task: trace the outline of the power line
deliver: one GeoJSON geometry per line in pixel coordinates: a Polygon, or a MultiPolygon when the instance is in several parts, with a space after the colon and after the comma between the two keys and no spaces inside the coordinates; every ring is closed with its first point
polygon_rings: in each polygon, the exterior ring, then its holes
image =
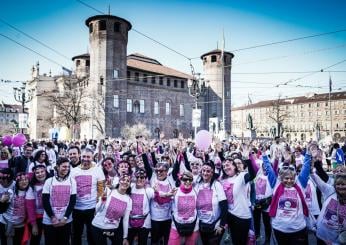
{"type": "Polygon", "coordinates": [[[0,35],[13,42],[25,48],[26,49],[27,49],[36,54],[49,61],[62,67],[64,67],[64,66],[55,61],[50,58],[49,58],[46,56],[45,56],[38,52],[28,47],[23,44],[22,44],[11,38],[1,33],[0,34],[0,35]]]}
{"type": "Polygon", "coordinates": [[[70,62],[70,58],[69,58],[55,49],[42,42],[28,34],[14,26],[4,20],[0,18],[0,22],[1,22],[15,30],[29,38],[35,41],[45,47],[62,57],[69,60],[70,62]]]}

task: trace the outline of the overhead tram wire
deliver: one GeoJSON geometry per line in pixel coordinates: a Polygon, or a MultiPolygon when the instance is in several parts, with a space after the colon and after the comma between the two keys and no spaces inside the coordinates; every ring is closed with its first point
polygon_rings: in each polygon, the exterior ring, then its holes
{"type": "Polygon", "coordinates": [[[64,66],[50,58],[32,49],[17,41],[1,33],[0,32],[0,36],[2,36],[11,41],[32,52],[49,61],[59,66],[64,67],[64,66]]]}
{"type": "Polygon", "coordinates": [[[40,44],[50,50],[62,57],[70,61],[72,60],[65,55],[55,49],[51,47],[39,40],[35,38],[21,30],[14,26],[4,20],[0,18],[0,22],[1,22],[13,29],[29,38],[40,44]]]}

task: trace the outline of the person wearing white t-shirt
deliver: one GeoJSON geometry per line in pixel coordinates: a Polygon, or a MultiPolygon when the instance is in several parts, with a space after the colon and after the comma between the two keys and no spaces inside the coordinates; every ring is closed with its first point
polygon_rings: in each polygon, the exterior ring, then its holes
{"type": "Polygon", "coordinates": [[[137,169],[135,172],[135,177],[136,179],[135,184],[132,185],[131,190],[132,210],[130,214],[129,228],[129,232],[128,239],[130,245],[136,236],[138,236],[138,240],[137,245],[146,245],[147,243],[148,236],[151,226],[150,202],[154,197],[154,190],[150,187],[146,187],[146,183],[147,179],[146,171],[143,169],[137,169]]]}
{"type": "Polygon", "coordinates": [[[129,219],[130,213],[132,209],[132,201],[130,197],[131,191],[130,185],[131,177],[125,174],[120,177],[119,182],[116,187],[112,189],[106,188],[106,192],[100,197],[98,202],[96,206],[96,212],[95,216],[92,221],[92,225],[91,227],[93,240],[95,244],[102,245],[107,245],[107,240],[110,239],[113,245],[129,245],[128,238],[128,233],[129,219]]]}
{"type": "MultiPolygon", "coordinates": [[[[8,238],[12,238],[12,244],[17,245],[21,244],[22,239],[24,232],[24,227],[26,215],[25,204],[24,206],[25,200],[25,194],[28,188],[29,180],[27,175],[23,171],[16,174],[15,182],[15,186],[13,190],[13,194],[10,195],[9,205],[7,209],[0,217],[0,231],[1,229],[0,237],[6,236],[8,238]],[[2,233],[5,231],[5,234],[2,233]]],[[[6,240],[4,244],[2,240],[2,244],[6,245],[7,244],[6,240]]]]}
{"type": "Polygon", "coordinates": [[[42,201],[44,210],[43,219],[43,225],[45,240],[45,244],[53,245],[70,244],[71,231],[72,213],[76,200],[76,182],[70,175],[70,164],[68,158],[59,158],[56,165],[56,174],[45,181],[42,193],[42,201]]]}
{"type": "Polygon", "coordinates": [[[227,200],[228,204],[228,226],[230,230],[233,244],[237,245],[241,245],[246,244],[251,223],[251,219],[252,215],[249,208],[248,187],[249,182],[254,179],[255,175],[254,171],[250,162],[248,159],[249,153],[248,147],[244,145],[242,154],[245,159],[246,156],[246,163],[248,167],[248,173],[239,171],[235,162],[233,158],[227,158],[222,164],[222,173],[221,182],[226,195],[227,200]]]}
{"type": "Polygon", "coordinates": [[[204,162],[201,171],[201,180],[195,185],[195,189],[197,193],[197,213],[199,220],[199,230],[201,238],[203,245],[216,244],[220,244],[222,238],[225,230],[225,226],[227,222],[227,200],[222,186],[220,182],[216,180],[215,167],[212,161],[204,162]]]}
{"type": "Polygon", "coordinates": [[[71,173],[71,177],[75,179],[77,186],[77,193],[76,204],[74,208],[73,215],[73,229],[72,240],[74,245],[81,245],[81,239],[85,224],[87,229],[87,236],[88,244],[91,245],[95,244],[92,238],[91,231],[91,223],[94,217],[96,204],[98,198],[102,196],[104,190],[105,182],[105,176],[101,168],[96,166],[96,164],[92,162],[93,156],[93,151],[87,148],[82,152],[82,160],[81,165],[77,167],[72,169],[71,173]]]}

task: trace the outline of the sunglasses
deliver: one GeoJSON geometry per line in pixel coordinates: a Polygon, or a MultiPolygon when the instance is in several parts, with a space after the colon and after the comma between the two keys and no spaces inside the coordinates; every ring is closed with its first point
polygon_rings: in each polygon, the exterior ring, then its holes
{"type": "Polygon", "coordinates": [[[213,171],[209,169],[202,169],[202,172],[209,173],[211,173],[213,171]]]}
{"type": "Polygon", "coordinates": [[[7,177],[0,177],[0,180],[7,180],[9,178],[7,177]]]}
{"type": "Polygon", "coordinates": [[[194,166],[199,166],[201,164],[197,163],[192,163],[189,165],[194,166]]]}
{"type": "Polygon", "coordinates": [[[191,182],[194,180],[190,178],[182,178],[181,180],[184,182],[191,182]]]}
{"type": "Polygon", "coordinates": [[[295,167],[293,166],[284,166],[283,165],[282,170],[287,170],[296,171],[295,167]]]}

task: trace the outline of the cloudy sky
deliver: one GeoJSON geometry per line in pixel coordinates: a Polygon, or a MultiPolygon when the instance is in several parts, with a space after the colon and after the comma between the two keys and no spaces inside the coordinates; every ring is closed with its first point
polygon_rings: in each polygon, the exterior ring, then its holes
{"type": "Polygon", "coordinates": [[[137,52],[156,59],[165,65],[190,74],[190,59],[197,72],[203,73],[200,55],[221,46],[224,32],[226,50],[234,53],[232,72],[232,99],[234,105],[241,105],[248,102],[248,96],[253,101],[275,98],[280,94],[284,97],[328,92],[329,74],[333,82],[333,90],[346,90],[346,1],[334,0],[327,1],[319,0],[262,1],[258,0],[244,1],[235,0],[193,1],[168,0],[164,1],[132,0],[123,1],[87,0],[61,0],[57,1],[35,0],[4,0],[1,7],[0,20],[0,100],[12,101],[12,87],[19,84],[14,82],[10,84],[1,82],[1,80],[22,81],[29,80],[31,66],[39,60],[42,73],[61,74],[61,66],[73,68],[71,57],[88,51],[88,30],[84,23],[88,17],[99,14],[99,11],[108,13],[109,6],[111,14],[124,18],[131,22],[134,28],[129,32],[128,54],[137,52]],[[138,33],[140,32],[180,53],[175,53],[138,33]],[[29,38],[25,34],[29,35],[49,47],[48,48],[29,38]]]}

